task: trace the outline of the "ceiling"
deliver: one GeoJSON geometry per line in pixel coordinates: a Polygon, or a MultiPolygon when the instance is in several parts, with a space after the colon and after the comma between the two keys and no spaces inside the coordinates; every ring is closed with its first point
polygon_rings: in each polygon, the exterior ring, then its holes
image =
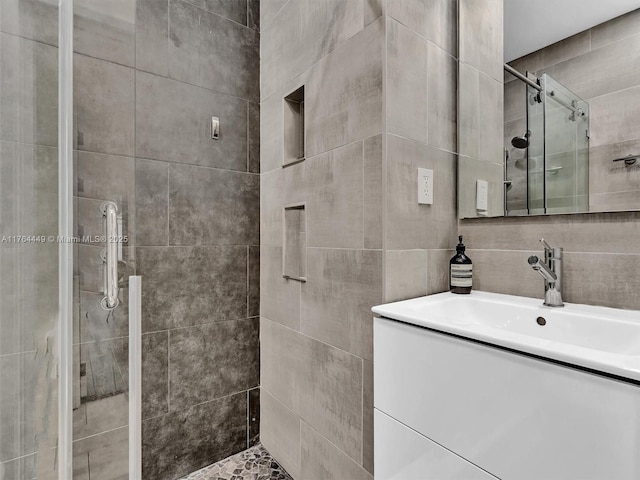
{"type": "Polygon", "coordinates": [[[505,62],[511,61],[522,56],[535,51],[640,7],[640,0],[504,0],[504,50],[505,62]]]}

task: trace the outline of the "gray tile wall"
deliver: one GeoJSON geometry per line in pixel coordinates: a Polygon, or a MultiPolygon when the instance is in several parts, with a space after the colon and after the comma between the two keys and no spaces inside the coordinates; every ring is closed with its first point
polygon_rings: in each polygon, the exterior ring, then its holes
{"type": "MultiPolygon", "coordinates": [[[[542,238],[565,249],[564,283],[564,299],[569,302],[633,309],[640,309],[640,302],[634,292],[638,287],[638,276],[634,273],[640,261],[640,252],[636,240],[640,232],[640,212],[617,212],[551,216],[460,220],[459,232],[464,235],[474,266],[474,287],[481,290],[543,298],[543,283],[526,262],[527,256],[542,251],[538,240],[542,238]]],[[[547,72],[592,103],[592,138],[590,152],[590,194],[593,210],[637,208],[637,183],[633,181],[634,172],[612,169],[609,163],[612,158],[637,152],[638,142],[636,138],[638,120],[633,99],[639,84],[637,54],[638,49],[633,47],[639,38],[640,9],[517,60],[512,65],[520,71],[547,72]],[[618,123],[617,117],[626,119],[624,126],[618,123]],[[612,78],[611,71],[621,72],[612,78]],[[604,191],[616,192],[599,195],[604,191]]],[[[507,136],[516,131],[524,131],[522,125],[513,127],[524,114],[518,108],[524,108],[523,101],[517,103],[513,99],[522,97],[516,81],[505,75],[505,131],[507,136]]]]}
{"type": "MultiPolygon", "coordinates": [[[[640,13],[638,9],[511,62],[518,71],[529,71],[538,76],[547,73],[589,102],[591,108],[589,162],[589,211],[610,211],[640,208],[640,188],[638,184],[640,168],[614,165],[612,159],[638,153],[640,145],[638,101],[640,97],[640,69],[637,64],[640,57],[640,13]]],[[[505,135],[505,141],[514,128],[524,131],[522,121],[526,117],[525,100],[522,84],[510,75],[505,75],[505,135]]]]}
{"type": "Polygon", "coordinates": [[[136,271],[143,279],[143,477],[150,479],[175,479],[253,445],[259,436],[259,304],[260,289],[259,174],[259,3],[255,0],[214,1],[210,0],[131,0],[137,10],[135,54],[134,101],[136,222],[136,271]],[[220,140],[210,139],[210,116],[220,117],[220,140]]]}
{"type": "Polygon", "coordinates": [[[373,466],[372,397],[372,319],[370,307],[383,301],[382,167],[384,22],[381,3],[371,0],[295,1],[264,1],[261,16],[261,227],[261,438],[266,447],[294,478],[372,479],[373,466]],[[305,203],[306,282],[283,278],[284,207],[305,203]],[[283,99],[303,84],[305,88],[306,160],[283,168],[283,99]]]}
{"type": "Polygon", "coordinates": [[[262,89],[261,262],[261,321],[262,441],[294,478],[370,478],[373,473],[373,395],[372,306],[378,303],[441,291],[449,287],[444,273],[457,230],[455,189],[439,188],[456,183],[456,101],[457,3],[449,0],[316,2],[306,1],[263,3],[261,85],[262,89]],[[306,203],[306,283],[282,279],[283,207],[306,203]],[[305,85],[306,160],[283,168],[283,98],[301,85],[305,85]],[[435,203],[431,206],[417,205],[417,167],[433,168],[436,176],[435,203]],[[332,28],[302,29],[293,19],[302,15],[302,26],[313,20],[319,26],[332,24],[332,28]],[[296,52],[288,52],[289,44],[295,44],[296,52]]]}

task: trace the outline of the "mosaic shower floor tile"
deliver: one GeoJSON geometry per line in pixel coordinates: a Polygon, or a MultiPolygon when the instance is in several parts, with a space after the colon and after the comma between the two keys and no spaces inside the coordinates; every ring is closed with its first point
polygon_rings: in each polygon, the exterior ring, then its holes
{"type": "Polygon", "coordinates": [[[266,449],[260,444],[259,444],[244,451],[183,477],[181,480],[292,480],[292,477],[280,466],[266,449]]]}

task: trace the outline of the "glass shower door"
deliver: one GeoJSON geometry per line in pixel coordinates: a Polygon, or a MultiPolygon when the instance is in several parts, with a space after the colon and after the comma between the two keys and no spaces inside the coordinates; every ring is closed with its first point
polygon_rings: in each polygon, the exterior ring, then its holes
{"type": "Polygon", "coordinates": [[[2,1],[0,29],[0,480],[57,479],[59,341],[58,324],[58,5],[56,1],[28,1],[2,1]]]}
{"type": "Polygon", "coordinates": [[[546,184],[546,213],[556,213],[587,212],[589,207],[588,190],[588,139],[589,105],[569,89],[545,73],[541,79],[544,88],[545,128],[545,165],[544,176],[546,184]]]}

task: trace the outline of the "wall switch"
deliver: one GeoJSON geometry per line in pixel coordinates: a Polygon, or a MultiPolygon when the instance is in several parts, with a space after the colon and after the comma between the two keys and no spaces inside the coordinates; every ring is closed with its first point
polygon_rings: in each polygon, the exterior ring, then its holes
{"type": "Polygon", "coordinates": [[[483,180],[476,180],[476,209],[479,215],[486,215],[488,208],[488,182],[483,180]]]}
{"type": "Polygon", "coordinates": [[[418,168],[418,204],[426,204],[430,205],[433,204],[433,170],[431,169],[418,168]]]}

